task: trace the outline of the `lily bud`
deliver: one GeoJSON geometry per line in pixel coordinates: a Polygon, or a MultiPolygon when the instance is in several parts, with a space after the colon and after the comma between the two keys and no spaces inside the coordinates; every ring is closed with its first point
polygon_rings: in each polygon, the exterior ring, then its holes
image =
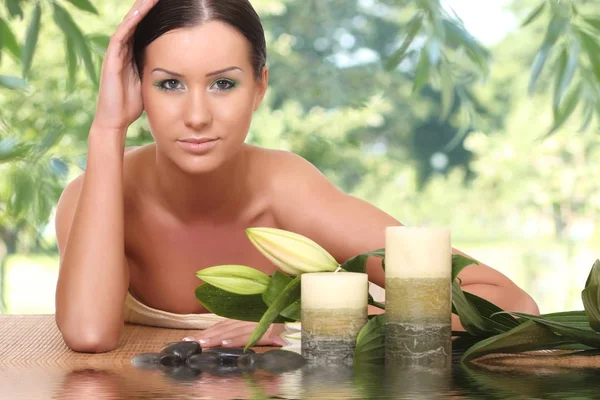
{"type": "Polygon", "coordinates": [[[270,281],[270,277],[262,272],[253,268],[241,265],[222,265],[203,269],[196,272],[196,276],[211,285],[223,290],[240,295],[262,294],[267,287],[270,281]]]}
{"type": "Polygon", "coordinates": [[[308,238],[299,234],[274,228],[259,227],[246,229],[246,234],[254,246],[267,258],[283,271],[291,275],[299,275],[303,273],[333,271],[337,269],[340,264],[327,251],[315,242],[308,238]]]}

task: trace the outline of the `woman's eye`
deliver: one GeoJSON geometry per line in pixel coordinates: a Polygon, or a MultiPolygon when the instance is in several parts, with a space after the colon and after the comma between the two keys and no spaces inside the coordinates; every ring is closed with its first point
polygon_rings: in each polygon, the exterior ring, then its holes
{"type": "Polygon", "coordinates": [[[220,79],[216,81],[215,81],[213,85],[211,86],[218,91],[226,91],[231,89],[235,86],[235,82],[225,79],[220,79]]]}
{"type": "Polygon", "coordinates": [[[173,91],[182,89],[182,85],[178,80],[174,79],[167,79],[158,82],[154,84],[158,89],[165,91],[173,91]]]}
{"type": "Polygon", "coordinates": [[[165,89],[170,90],[174,90],[178,89],[180,84],[179,81],[178,81],[174,79],[168,79],[170,80],[165,80],[162,85],[165,89]]]}

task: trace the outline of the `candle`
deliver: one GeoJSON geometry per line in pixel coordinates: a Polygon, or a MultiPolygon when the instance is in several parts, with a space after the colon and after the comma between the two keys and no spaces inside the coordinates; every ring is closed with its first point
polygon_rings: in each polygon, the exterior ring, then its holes
{"type": "Polygon", "coordinates": [[[385,314],[386,324],[386,364],[403,366],[448,367],[451,363],[451,275],[452,269],[451,254],[452,250],[450,230],[443,228],[411,228],[398,226],[386,228],[385,262],[386,272],[386,310],[385,314]]]}
{"type": "Polygon", "coordinates": [[[367,312],[368,296],[368,274],[347,272],[323,272],[321,273],[306,273],[301,275],[301,352],[310,364],[339,364],[352,365],[356,340],[361,328],[366,324],[368,316],[367,312]]]}

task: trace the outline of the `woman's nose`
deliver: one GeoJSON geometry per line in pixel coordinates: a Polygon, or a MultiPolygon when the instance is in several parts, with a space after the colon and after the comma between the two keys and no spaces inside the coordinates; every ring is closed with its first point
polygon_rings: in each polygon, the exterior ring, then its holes
{"type": "Polygon", "coordinates": [[[201,130],[207,125],[209,125],[212,119],[212,116],[206,92],[202,90],[195,91],[190,91],[188,97],[185,107],[186,107],[184,114],[184,122],[187,127],[194,130],[201,130]]]}

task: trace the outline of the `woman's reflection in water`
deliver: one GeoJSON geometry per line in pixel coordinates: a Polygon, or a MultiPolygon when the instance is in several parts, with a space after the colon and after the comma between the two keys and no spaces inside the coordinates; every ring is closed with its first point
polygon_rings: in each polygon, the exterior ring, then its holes
{"type": "Polygon", "coordinates": [[[52,398],[56,400],[105,400],[128,399],[170,399],[181,396],[192,399],[266,399],[279,394],[284,377],[259,371],[252,373],[192,373],[180,370],[147,370],[137,369],[131,366],[123,366],[112,369],[82,369],[74,370],[68,373],[52,398]]]}

